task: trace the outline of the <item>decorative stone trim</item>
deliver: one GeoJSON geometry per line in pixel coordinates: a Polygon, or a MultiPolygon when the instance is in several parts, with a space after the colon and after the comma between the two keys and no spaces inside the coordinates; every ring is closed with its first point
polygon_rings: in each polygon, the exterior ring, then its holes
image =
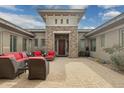
{"type": "Polygon", "coordinates": [[[54,50],[54,40],[55,42],[54,35],[54,31],[70,31],[69,36],[69,57],[78,57],[78,37],[77,26],[67,26],[69,27],[65,26],[47,26],[46,29],[46,44],[47,50],[54,50]]]}

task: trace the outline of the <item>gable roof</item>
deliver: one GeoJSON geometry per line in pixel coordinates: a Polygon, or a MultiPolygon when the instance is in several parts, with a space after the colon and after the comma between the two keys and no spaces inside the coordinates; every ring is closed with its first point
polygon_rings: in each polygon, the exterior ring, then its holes
{"type": "Polygon", "coordinates": [[[101,32],[107,30],[105,29],[110,29],[111,28],[119,25],[124,24],[124,13],[121,14],[115,17],[110,20],[99,26],[95,29],[85,35],[86,36],[88,37],[89,36],[100,33],[101,32]]]}
{"type": "Polygon", "coordinates": [[[27,35],[32,37],[35,36],[31,33],[16,25],[8,21],[1,18],[0,19],[0,26],[10,30],[16,32],[27,35]]]}
{"type": "Polygon", "coordinates": [[[78,29],[76,30],[80,33],[87,33],[92,32],[90,31],[94,29],[78,29]]]}
{"type": "Polygon", "coordinates": [[[24,29],[32,33],[45,33],[46,29],[24,29]]]}

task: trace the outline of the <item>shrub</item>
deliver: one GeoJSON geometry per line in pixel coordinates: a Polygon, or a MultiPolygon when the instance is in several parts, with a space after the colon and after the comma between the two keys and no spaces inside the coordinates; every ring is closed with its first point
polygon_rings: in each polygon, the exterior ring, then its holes
{"type": "Polygon", "coordinates": [[[113,48],[108,48],[104,49],[105,51],[106,52],[110,54],[111,56],[112,65],[117,68],[119,69],[117,70],[124,70],[124,49],[122,47],[116,46],[111,47],[113,48]]]}
{"type": "Polygon", "coordinates": [[[104,60],[97,58],[94,60],[99,63],[105,64],[108,63],[104,60]]]}

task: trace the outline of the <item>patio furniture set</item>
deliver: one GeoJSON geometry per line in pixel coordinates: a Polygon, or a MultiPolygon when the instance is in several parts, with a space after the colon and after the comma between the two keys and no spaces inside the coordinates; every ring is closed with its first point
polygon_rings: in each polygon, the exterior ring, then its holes
{"type": "Polygon", "coordinates": [[[24,73],[27,69],[29,73],[28,74],[28,79],[30,80],[34,79],[38,79],[45,80],[49,72],[49,63],[48,61],[54,60],[55,56],[55,52],[51,50],[52,51],[48,51],[48,53],[44,55],[43,55],[41,51],[35,51],[31,53],[33,55],[29,55],[25,52],[17,52],[5,53],[0,56],[0,79],[14,79],[18,76],[23,73],[24,73]]]}

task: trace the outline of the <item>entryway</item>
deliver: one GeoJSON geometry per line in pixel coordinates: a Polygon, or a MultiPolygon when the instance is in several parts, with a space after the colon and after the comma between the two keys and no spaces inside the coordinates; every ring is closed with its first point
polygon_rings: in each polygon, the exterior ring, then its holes
{"type": "Polygon", "coordinates": [[[69,46],[69,42],[68,38],[69,40],[69,35],[67,34],[55,34],[55,49],[57,57],[58,56],[62,56],[60,57],[64,56],[62,57],[68,56],[69,46]]]}

